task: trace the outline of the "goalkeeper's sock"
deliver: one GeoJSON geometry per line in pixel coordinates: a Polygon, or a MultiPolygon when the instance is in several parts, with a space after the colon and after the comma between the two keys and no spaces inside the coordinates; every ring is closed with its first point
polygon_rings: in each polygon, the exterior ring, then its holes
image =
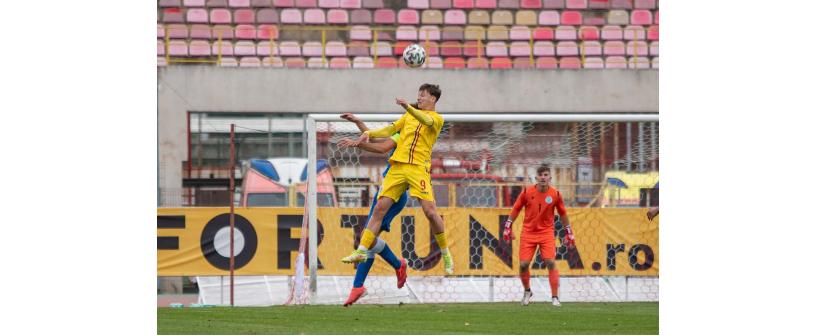
{"type": "Polygon", "coordinates": [[[522,272],[520,275],[520,278],[522,282],[523,286],[525,290],[530,290],[530,272],[528,269],[526,272],[522,272]]]}
{"type": "Polygon", "coordinates": [[[549,280],[552,293],[552,296],[556,297],[558,296],[559,282],[559,271],[556,269],[550,269],[549,272],[549,280]]]}
{"type": "Polygon", "coordinates": [[[358,248],[358,250],[366,251],[372,247],[376,239],[376,237],[374,233],[370,230],[366,228],[363,232],[358,248]]]}
{"type": "Polygon", "coordinates": [[[375,258],[373,257],[368,257],[365,262],[358,263],[354,279],[353,287],[356,288],[362,287],[374,262],[375,258]]]}
{"type": "Polygon", "coordinates": [[[445,233],[441,232],[442,233],[435,234],[434,236],[440,249],[443,250],[447,250],[448,246],[445,233]]]}
{"type": "Polygon", "coordinates": [[[383,259],[384,259],[392,266],[397,270],[401,267],[401,262],[392,251],[386,243],[383,249],[379,254],[383,259]]]}

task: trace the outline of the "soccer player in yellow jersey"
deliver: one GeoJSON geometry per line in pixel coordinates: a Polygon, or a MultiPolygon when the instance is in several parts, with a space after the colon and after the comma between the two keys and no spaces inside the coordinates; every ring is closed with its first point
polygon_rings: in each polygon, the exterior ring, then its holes
{"type": "Polygon", "coordinates": [[[430,223],[431,230],[441,250],[445,273],[449,275],[453,273],[453,263],[446,239],[443,220],[437,212],[430,177],[430,163],[432,148],[438,137],[444,122],[443,118],[434,109],[441,95],[438,85],[422,84],[419,89],[417,101],[418,109],[410,105],[403,99],[397,98],[395,102],[407,111],[395,122],[384,128],[363,132],[358,141],[365,142],[370,138],[388,137],[398,132],[401,134],[396,150],[389,160],[391,167],[383,182],[373,214],[364,231],[358,249],[341,260],[346,263],[361,262],[365,260],[367,251],[371,248],[379,233],[383,217],[409,186],[409,194],[419,200],[423,211],[430,223]]]}

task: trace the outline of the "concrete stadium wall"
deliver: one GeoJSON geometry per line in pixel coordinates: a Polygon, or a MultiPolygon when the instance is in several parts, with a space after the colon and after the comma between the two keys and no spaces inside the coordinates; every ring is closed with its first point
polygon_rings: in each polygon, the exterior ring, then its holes
{"type": "Polygon", "coordinates": [[[618,112],[658,112],[658,70],[557,70],[535,71],[505,70],[432,70],[376,69],[364,70],[252,68],[225,68],[210,66],[171,66],[158,68],[159,187],[163,189],[181,189],[181,164],[186,158],[186,112],[263,112],[286,113],[401,113],[401,109],[393,103],[395,98],[415,99],[417,87],[426,82],[440,85],[443,93],[436,109],[442,113],[618,112]]]}

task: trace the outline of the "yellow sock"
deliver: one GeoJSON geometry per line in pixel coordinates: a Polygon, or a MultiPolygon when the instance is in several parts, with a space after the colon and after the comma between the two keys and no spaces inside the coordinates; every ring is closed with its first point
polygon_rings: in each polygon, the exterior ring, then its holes
{"type": "Polygon", "coordinates": [[[446,236],[444,232],[442,232],[434,235],[436,240],[438,244],[440,249],[445,250],[443,249],[447,249],[448,245],[447,244],[446,236]]]}
{"type": "Polygon", "coordinates": [[[375,241],[376,237],[374,233],[370,230],[369,229],[365,229],[361,237],[360,243],[359,246],[364,248],[366,250],[370,249],[375,241]]]}

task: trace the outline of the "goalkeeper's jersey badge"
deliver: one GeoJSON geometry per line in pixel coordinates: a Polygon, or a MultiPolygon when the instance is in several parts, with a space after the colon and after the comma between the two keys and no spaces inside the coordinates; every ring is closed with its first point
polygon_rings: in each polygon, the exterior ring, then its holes
{"type": "Polygon", "coordinates": [[[547,204],[551,204],[553,200],[551,196],[547,195],[545,199],[545,201],[547,204]]]}

